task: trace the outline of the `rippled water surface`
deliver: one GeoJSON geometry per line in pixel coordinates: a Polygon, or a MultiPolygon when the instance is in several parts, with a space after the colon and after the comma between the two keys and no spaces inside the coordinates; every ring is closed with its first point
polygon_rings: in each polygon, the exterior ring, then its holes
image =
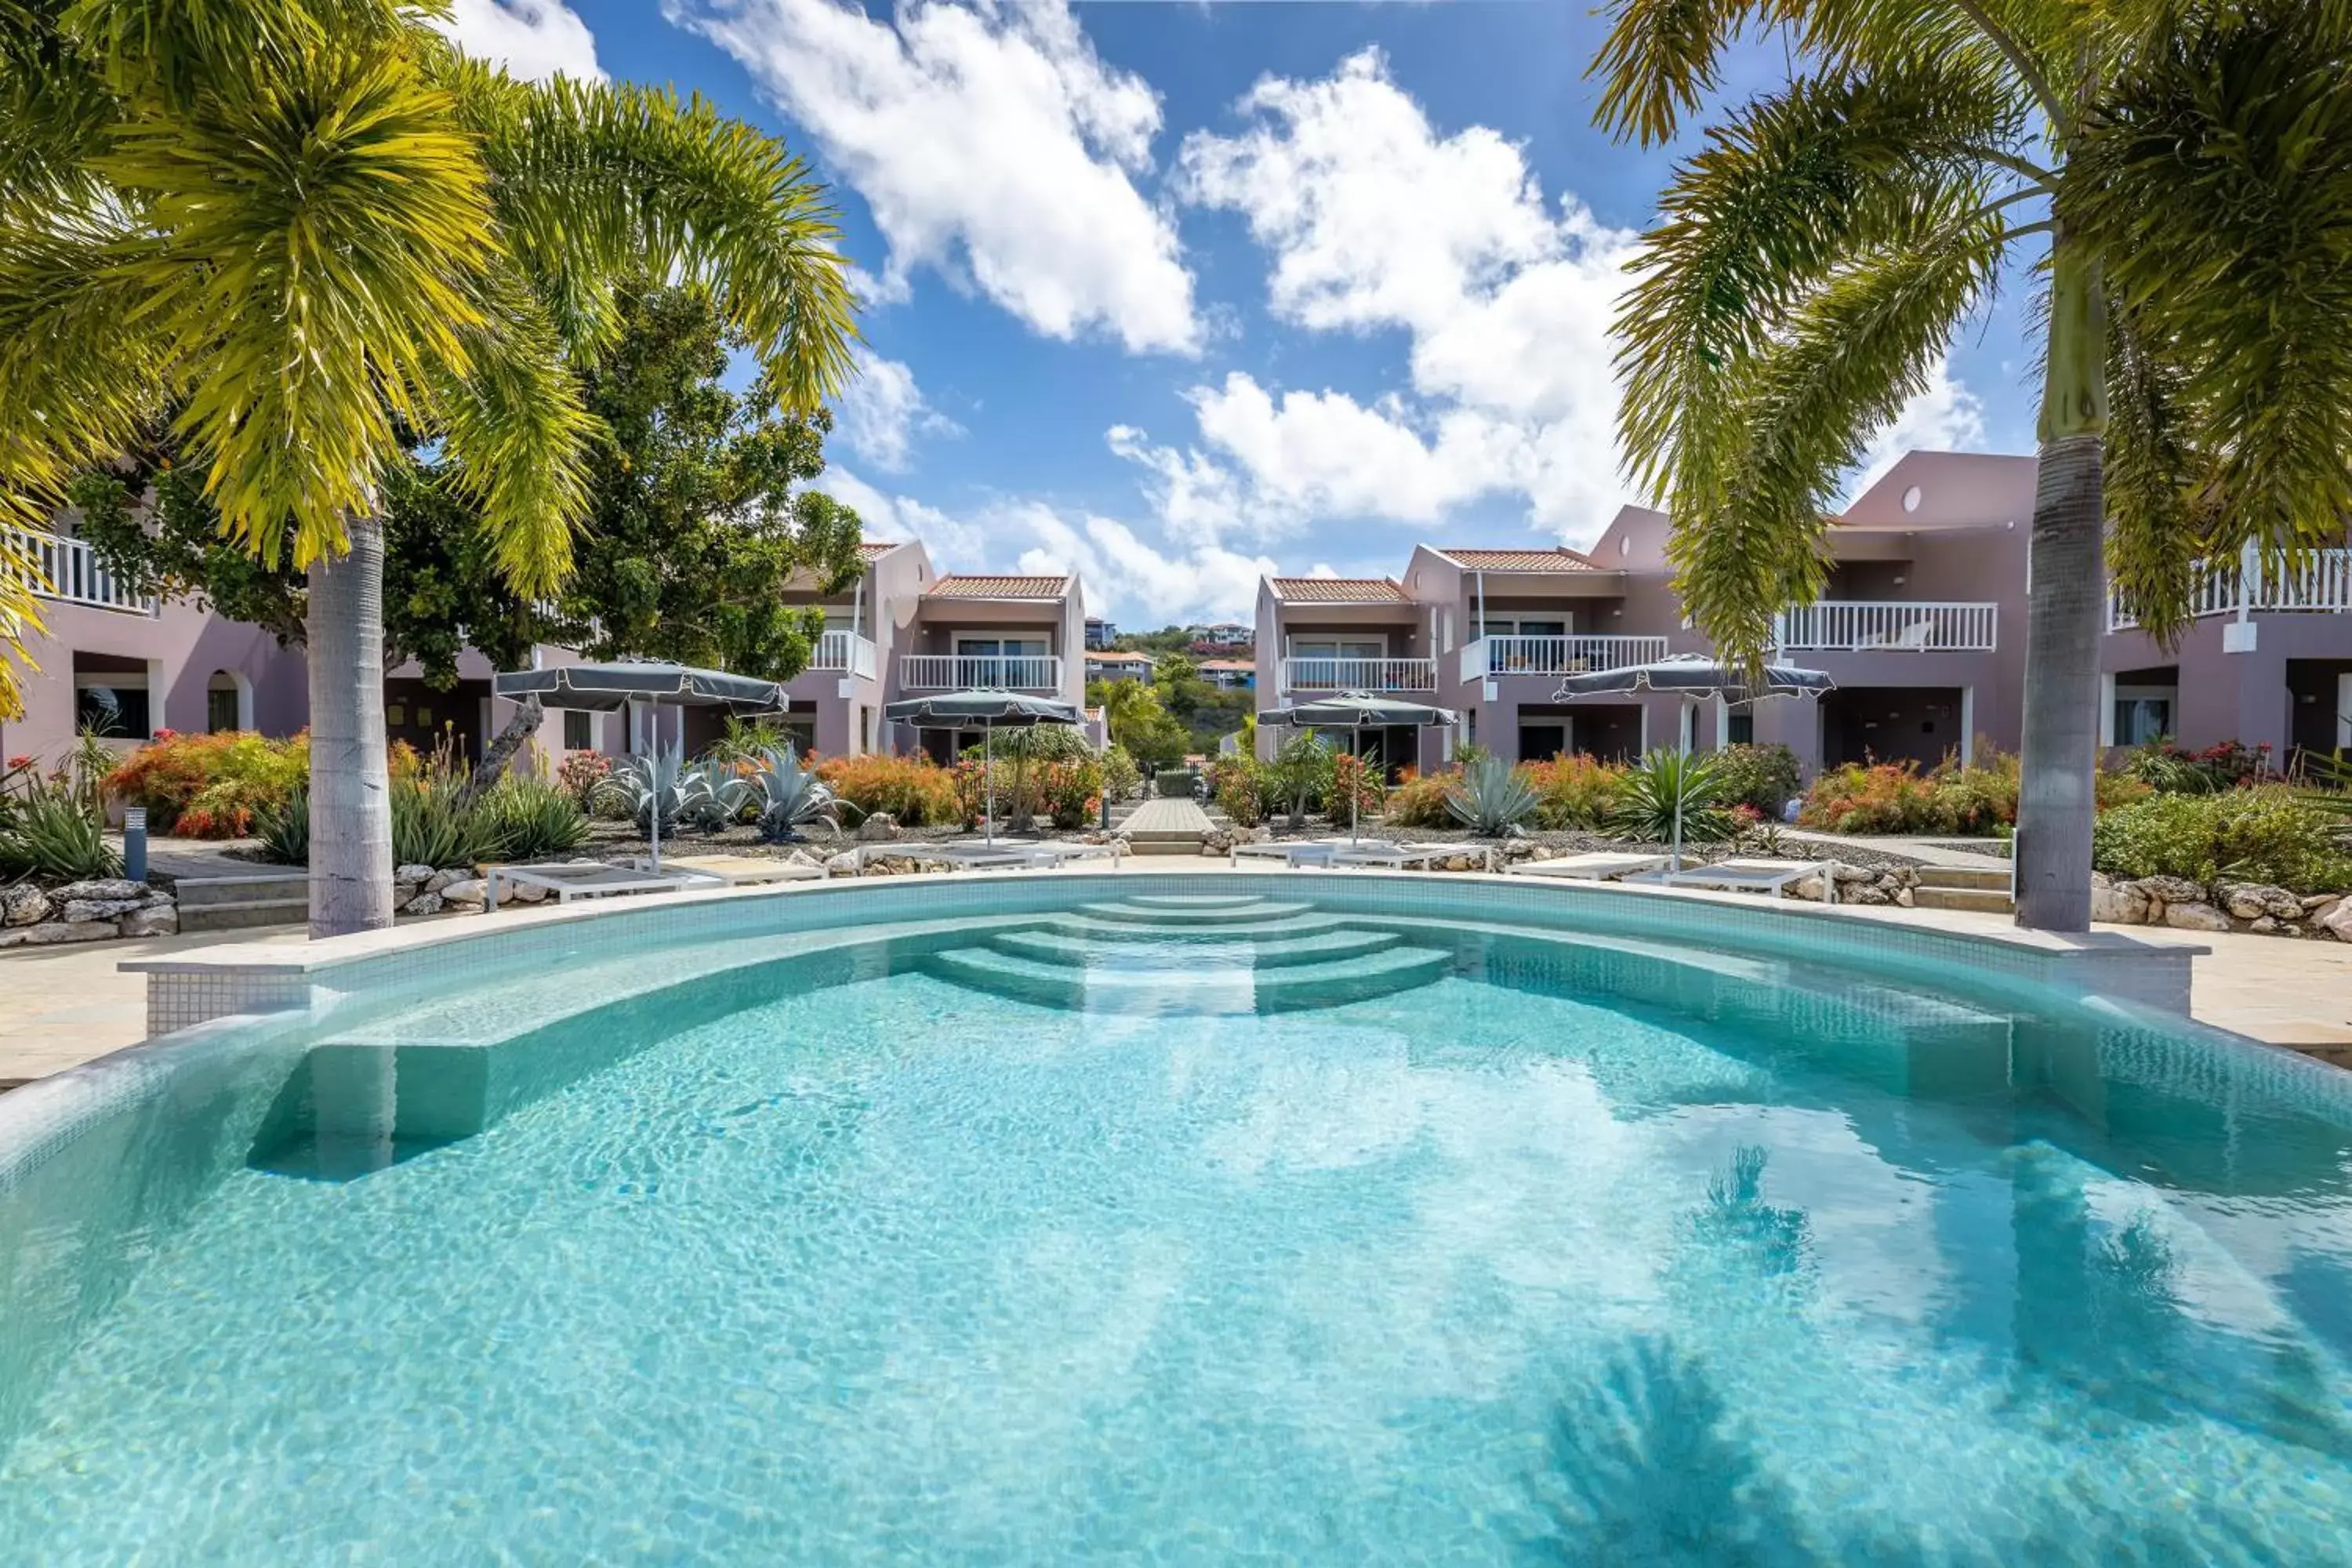
{"type": "Polygon", "coordinates": [[[0,1468],[0,1562],[79,1563],[1065,1562],[1767,1563],[2352,1563],[2352,1217],[2340,1128],[2125,1076],[2088,1039],[1985,1014],[1784,1010],[1784,1024],[1629,1002],[1474,945],[1382,994],[1265,1013],[1247,1006],[1248,945],[1169,938],[1093,955],[1107,995],[1136,971],[1220,975],[1133,1011],[980,984],[944,963],[751,1007],[669,1037],[470,1138],[345,1183],[241,1170],[169,1237],[73,1358],[0,1468]]]}

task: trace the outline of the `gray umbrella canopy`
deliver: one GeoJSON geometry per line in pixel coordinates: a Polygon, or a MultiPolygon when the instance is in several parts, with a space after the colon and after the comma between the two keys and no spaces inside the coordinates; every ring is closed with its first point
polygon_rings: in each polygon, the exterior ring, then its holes
{"type": "Polygon", "coordinates": [[[1731,702],[1743,702],[1771,696],[1820,694],[1834,689],[1834,683],[1825,672],[1784,665],[1766,664],[1761,686],[1750,684],[1746,668],[1695,654],[1683,654],[1651,663],[1565,676],[1554,700],[1592,695],[1649,691],[1695,698],[1721,697],[1731,702]]]}
{"type": "Polygon", "coordinates": [[[986,839],[993,843],[992,730],[997,727],[1026,729],[1046,724],[1083,724],[1085,716],[1070,703],[997,690],[969,690],[900,700],[885,706],[885,719],[922,728],[952,729],[977,726],[983,731],[983,779],[986,791],[986,839]]]}
{"type": "Polygon", "coordinates": [[[1456,711],[1403,700],[1353,691],[1258,713],[1259,723],[1300,728],[1360,729],[1404,726],[1454,725],[1459,721],[1456,711]]]}
{"type": "Polygon", "coordinates": [[[721,707],[740,711],[777,710],[786,706],[782,687],[776,681],[732,673],[659,662],[626,661],[498,673],[492,678],[495,696],[519,701],[536,696],[544,707],[614,712],[635,700],[685,707],[721,707]]]}
{"type": "MultiPolygon", "coordinates": [[[[1354,755],[1358,731],[1395,726],[1455,725],[1460,721],[1455,710],[1359,691],[1350,691],[1308,702],[1259,712],[1257,718],[1260,724],[1305,729],[1345,729],[1350,732],[1350,755],[1354,755]]],[[[1350,793],[1350,843],[1358,835],[1358,797],[1350,793]]]]}

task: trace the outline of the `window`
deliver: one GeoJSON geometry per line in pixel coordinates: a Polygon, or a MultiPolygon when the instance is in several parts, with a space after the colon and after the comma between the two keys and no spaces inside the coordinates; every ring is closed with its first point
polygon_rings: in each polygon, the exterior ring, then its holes
{"type": "Polygon", "coordinates": [[[207,690],[207,731],[215,733],[234,731],[238,728],[238,693],[233,687],[227,689],[213,689],[207,690]]]}
{"type": "Polygon", "coordinates": [[[588,711],[566,709],[563,713],[563,746],[566,751],[589,751],[594,749],[593,728],[593,715],[588,711]]]}
{"type": "Polygon", "coordinates": [[[76,728],[91,730],[103,737],[145,740],[152,732],[148,691],[142,686],[131,687],[89,684],[77,688],[76,728]]]}
{"type": "Polygon", "coordinates": [[[1571,618],[1563,615],[1524,616],[1509,615],[1489,615],[1482,620],[1482,637],[1553,637],[1569,635],[1571,618]]]}
{"type": "Polygon", "coordinates": [[[2171,701],[2167,698],[2119,697],[2114,704],[2114,743],[2126,746],[2147,744],[2171,733],[2171,701]]]}
{"type": "Polygon", "coordinates": [[[1732,711],[1727,717],[1727,743],[1733,745],[1749,745],[1754,743],[1754,717],[1752,712],[1732,711]]]}

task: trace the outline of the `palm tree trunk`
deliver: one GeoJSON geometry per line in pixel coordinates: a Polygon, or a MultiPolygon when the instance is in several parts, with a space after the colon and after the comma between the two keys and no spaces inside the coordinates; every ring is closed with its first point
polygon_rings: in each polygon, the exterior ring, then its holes
{"type": "Polygon", "coordinates": [[[2017,924],[2039,930],[2083,932],[2089,924],[2098,720],[2098,657],[2105,595],[2103,454],[2106,414],[2105,307],[2097,266],[2062,240],[2053,247],[2048,365],[2041,422],[2037,491],[2032,528],[2026,678],[2015,858],[2017,924]]]}
{"type": "Polygon", "coordinates": [[[391,820],[383,694],[382,595],[384,543],[380,519],[352,519],[348,554],[315,562],[308,570],[307,653],[310,723],[310,934],[314,938],[386,927],[393,923],[391,820]]]}

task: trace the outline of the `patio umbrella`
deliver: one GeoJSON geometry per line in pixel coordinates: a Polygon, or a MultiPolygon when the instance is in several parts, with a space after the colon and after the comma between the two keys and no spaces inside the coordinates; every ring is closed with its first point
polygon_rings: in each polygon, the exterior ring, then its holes
{"type": "MultiPolygon", "coordinates": [[[[1683,697],[1685,718],[1691,703],[1706,697],[1719,697],[1733,704],[1745,705],[1777,696],[1817,696],[1834,689],[1833,680],[1823,671],[1770,663],[1763,666],[1760,681],[1751,681],[1748,669],[1696,654],[1682,654],[1654,662],[1567,676],[1553,699],[1559,700],[1600,694],[1629,694],[1647,691],[1674,693],[1683,697]]],[[[1679,870],[1682,837],[1682,790],[1677,786],[1670,859],[1671,869],[1679,870]]],[[[1678,751],[1688,754],[1687,721],[1678,726],[1678,751]]]]}
{"type": "MultiPolygon", "coordinates": [[[[1305,729],[1344,729],[1349,731],[1351,758],[1357,754],[1360,730],[1398,726],[1454,725],[1459,722],[1456,711],[1412,701],[1353,691],[1258,713],[1258,723],[1305,729]]],[[[1350,791],[1350,843],[1357,841],[1359,801],[1356,792],[1350,791]]]]}
{"type": "MultiPolygon", "coordinates": [[[[493,678],[493,695],[517,701],[536,698],[543,707],[614,712],[635,701],[688,708],[721,708],[737,712],[782,711],[787,703],[780,682],[743,675],[655,661],[621,661],[497,673],[493,678]]],[[[656,873],[660,868],[659,803],[650,810],[651,861],[656,873]]]]}
{"type": "Polygon", "coordinates": [[[1069,703],[1003,691],[970,690],[901,700],[887,704],[883,710],[887,721],[931,728],[962,728],[975,723],[983,731],[983,777],[986,793],[986,841],[993,844],[992,730],[997,727],[1030,729],[1042,724],[1079,725],[1085,721],[1079,710],[1069,703]]]}

